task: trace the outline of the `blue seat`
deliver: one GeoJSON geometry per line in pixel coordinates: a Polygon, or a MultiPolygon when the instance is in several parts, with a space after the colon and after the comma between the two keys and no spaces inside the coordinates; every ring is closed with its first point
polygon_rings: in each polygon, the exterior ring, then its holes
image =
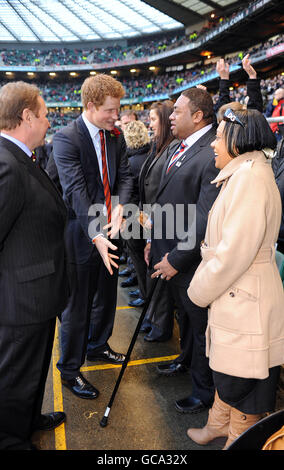
{"type": "Polygon", "coordinates": [[[267,416],[259,421],[244,432],[227,448],[227,451],[244,450],[261,450],[264,445],[269,437],[281,428],[284,424],[284,410],[280,410],[267,416]]]}

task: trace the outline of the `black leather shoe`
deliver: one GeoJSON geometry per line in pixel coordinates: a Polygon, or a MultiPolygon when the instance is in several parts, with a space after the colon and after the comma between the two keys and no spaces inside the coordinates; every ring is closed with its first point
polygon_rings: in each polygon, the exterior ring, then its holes
{"type": "Polygon", "coordinates": [[[92,385],[91,385],[81,374],[76,377],[72,379],[67,379],[61,378],[62,384],[69,389],[70,389],[73,394],[81,398],[86,399],[94,399],[98,397],[99,393],[99,391],[92,385]]]}
{"type": "Polygon", "coordinates": [[[137,298],[137,299],[132,300],[128,302],[128,305],[134,307],[140,307],[144,306],[145,302],[145,300],[141,298],[137,298]]]}
{"type": "Polygon", "coordinates": [[[127,280],[121,282],[121,287],[123,288],[130,287],[138,285],[137,277],[135,276],[130,276],[130,277],[126,279],[127,280]]]}
{"type": "Polygon", "coordinates": [[[125,255],[121,255],[119,259],[119,264],[125,264],[127,261],[127,259],[125,255]]]}
{"type": "Polygon", "coordinates": [[[66,416],[64,412],[54,412],[47,414],[43,414],[41,415],[38,423],[35,428],[36,431],[41,430],[45,431],[54,429],[60,425],[66,420],[66,416]]]}
{"type": "Polygon", "coordinates": [[[131,275],[131,271],[128,267],[124,269],[118,273],[118,276],[122,277],[126,277],[131,275]]]}
{"type": "Polygon", "coordinates": [[[116,364],[121,364],[125,361],[125,356],[122,354],[114,352],[111,348],[109,348],[104,351],[97,353],[93,355],[89,354],[87,354],[87,360],[94,361],[102,361],[111,363],[116,364]]]}
{"type": "Polygon", "coordinates": [[[171,363],[159,365],[157,366],[157,370],[160,375],[168,376],[172,376],[177,375],[180,373],[184,373],[188,371],[187,367],[184,365],[180,363],[174,362],[171,363]]]}
{"type": "Polygon", "coordinates": [[[153,332],[151,331],[146,335],[144,336],[144,340],[148,342],[164,342],[169,340],[170,338],[171,340],[171,336],[164,336],[166,335],[157,336],[150,334],[153,332]]]}
{"type": "Polygon", "coordinates": [[[141,294],[139,289],[135,289],[137,290],[130,291],[129,294],[130,297],[136,298],[140,297],[141,299],[141,294]]]}
{"type": "Polygon", "coordinates": [[[190,396],[183,399],[179,400],[175,402],[175,408],[181,413],[190,413],[192,414],[201,412],[207,409],[210,406],[206,406],[200,399],[190,396]]]}
{"type": "Polygon", "coordinates": [[[144,326],[142,325],[139,331],[139,333],[149,333],[151,330],[151,326],[147,326],[147,325],[144,326]]]}

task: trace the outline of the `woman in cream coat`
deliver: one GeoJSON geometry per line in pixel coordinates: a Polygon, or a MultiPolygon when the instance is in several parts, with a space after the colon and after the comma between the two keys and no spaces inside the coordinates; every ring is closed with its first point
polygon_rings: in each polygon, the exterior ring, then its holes
{"type": "Polygon", "coordinates": [[[267,150],[275,148],[276,144],[275,138],[262,114],[255,110],[232,111],[228,109],[218,127],[216,139],[212,144],[215,154],[215,166],[221,170],[212,184],[222,185],[220,192],[209,214],[205,239],[201,247],[202,260],[188,288],[188,297],[197,305],[209,308],[208,325],[206,334],[207,354],[213,374],[216,393],[206,426],[201,429],[188,429],[187,435],[198,444],[205,444],[219,436],[228,437],[225,448],[243,432],[268,412],[274,411],[277,385],[281,366],[284,362],[284,297],[282,284],[275,260],[275,244],[277,240],[282,212],[280,195],[275,182],[267,150]]]}

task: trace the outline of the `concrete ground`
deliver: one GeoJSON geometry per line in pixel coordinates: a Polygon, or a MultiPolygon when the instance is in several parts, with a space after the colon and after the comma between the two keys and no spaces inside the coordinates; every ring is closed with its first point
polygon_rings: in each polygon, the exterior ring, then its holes
{"type": "MultiPolygon", "coordinates": [[[[176,323],[172,340],[161,343],[147,343],[140,332],[138,337],[109,414],[107,427],[100,427],[100,421],[104,414],[120,371],[120,367],[100,362],[86,362],[82,369],[84,376],[101,392],[96,400],[84,400],[75,396],[67,389],[61,386],[60,376],[56,366],[60,351],[59,333],[61,324],[58,322],[54,346],[53,355],[45,395],[43,412],[64,411],[67,416],[66,422],[53,431],[35,433],[33,439],[39,450],[98,451],[106,451],[106,456],[111,451],[178,451],[187,453],[193,450],[221,450],[225,440],[216,441],[204,447],[196,444],[186,436],[187,427],[203,427],[207,420],[207,411],[195,415],[181,414],[174,407],[175,400],[183,398],[191,393],[191,383],[190,372],[174,377],[160,377],[156,370],[156,365],[174,358],[179,352],[178,329],[176,323]]],[[[126,353],[143,308],[128,308],[128,289],[119,288],[116,318],[110,345],[115,351],[126,353]]]]}

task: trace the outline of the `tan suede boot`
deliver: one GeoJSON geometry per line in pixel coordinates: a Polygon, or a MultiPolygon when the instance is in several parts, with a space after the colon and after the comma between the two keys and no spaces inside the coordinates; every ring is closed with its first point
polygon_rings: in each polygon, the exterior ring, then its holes
{"type": "Polygon", "coordinates": [[[232,407],[231,409],[228,435],[228,439],[223,450],[226,450],[232,442],[236,439],[245,431],[253,425],[263,418],[264,414],[246,414],[232,407]]]}
{"type": "Polygon", "coordinates": [[[218,437],[227,437],[230,418],[230,411],[231,407],[222,401],[219,397],[216,390],[213,405],[209,412],[207,424],[202,428],[188,428],[187,433],[188,437],[198,444],[203,445],[208,443],[218,437]]]}

